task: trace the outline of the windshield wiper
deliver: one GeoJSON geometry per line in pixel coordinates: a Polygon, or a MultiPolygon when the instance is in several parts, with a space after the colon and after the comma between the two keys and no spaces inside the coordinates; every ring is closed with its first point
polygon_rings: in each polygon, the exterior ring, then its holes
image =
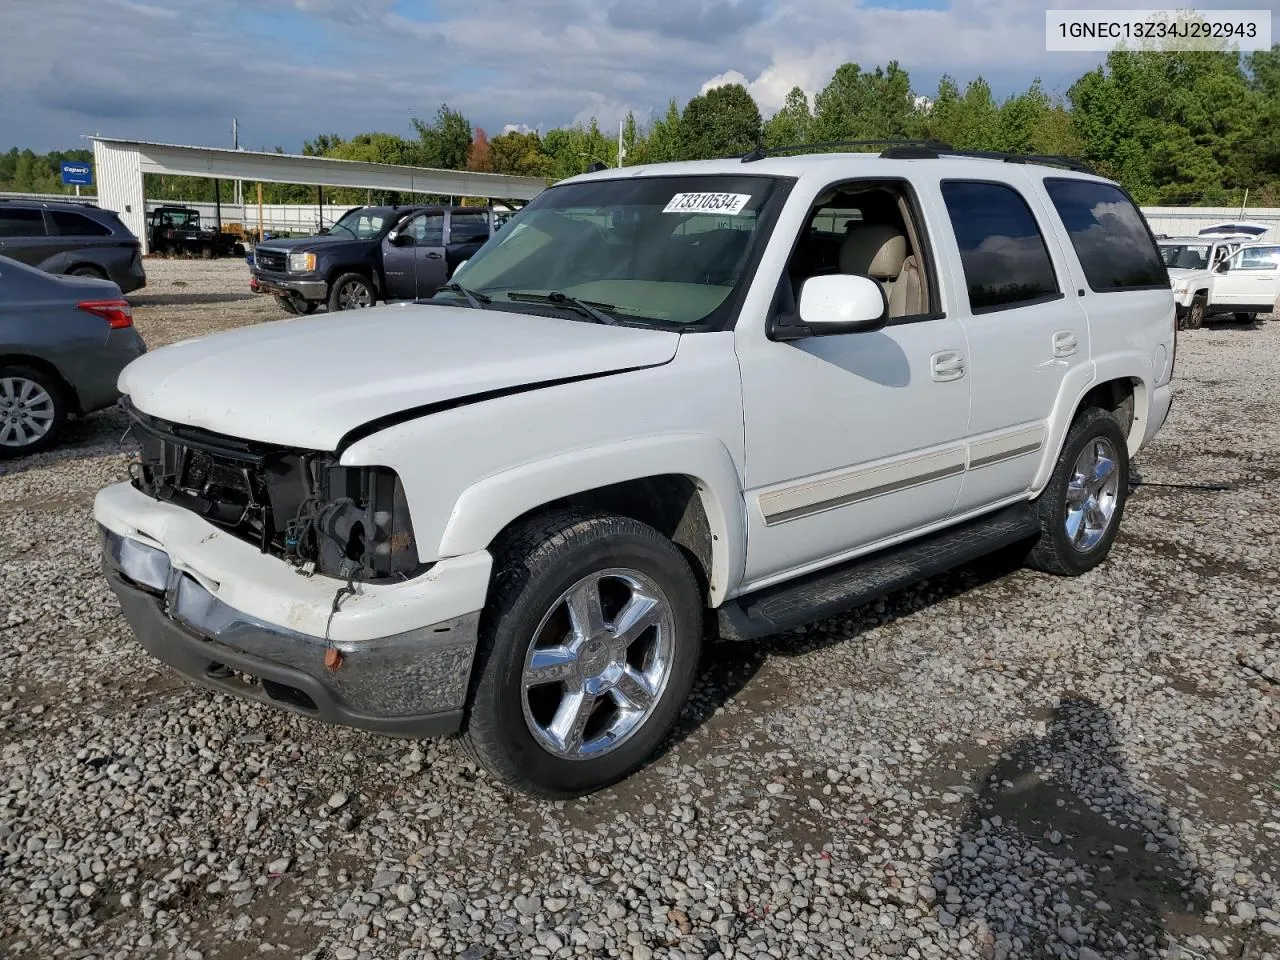
{"type": "Polygon", "coordinates": [[[492,303],[492,298],[487,295],[469,290],[455,281],[450,281],[439,289],[460,293],[467,301],[470,307],[477,309],[483,309],[483,305],[492,303]]]}
{"type": "Polygon", "coordinates": [[[614,309],[614,305],[602,303],[584,301],[557,291],[553,291],[547,294],[519,292],[507,292],[508,300],[546,303],[569,306],[598,323],[609,325],[618,325],[618,320],[601,311],[614,309]]]}

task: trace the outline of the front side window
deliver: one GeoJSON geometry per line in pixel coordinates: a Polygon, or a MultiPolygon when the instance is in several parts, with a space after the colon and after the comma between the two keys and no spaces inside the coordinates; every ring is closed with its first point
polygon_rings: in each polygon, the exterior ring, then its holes
{"type": "Polygon", "coordinates": [[[110,235],[111,231],[103,225],[81,214],[65,211],[51,211],[51,216],[58,234],[64,236],[105,236],[110,235]]]}
{"type": "Polygon", "coordinates": [[[1245,247],[1239,251],[1231,268],[1241,270],[1275,270],[1280,262],[1280,246],[1266,246],[1262,247],[1245,247]]]}
{"type": "Polygon", "coordinates": [[[545,298],[554,293],[584,301],[625,323],[659,326],[714,326],[732,295],[744,283],[753,254],[768,237],[761,223],[785,197],[784,179],[764,176],[707,175],[703,176],[617,178],[566,184],[547,189],[515,216],[466,265],[462,280],[471,292],[489,296],[498,307],[530,296],[545,298]]]}
{"type": "Polygon", "coordinates": [[[1045,241],[1026,201],[1016,190],[1003,184],[953,181],[942,184],[942,193],[958,244],[972,312],[980,312],[1017,306],[1058,296],[1060,292],[1045,241]]]}
{"type": "Polygon", "coordinates": [[[1050,199],[1066,227],[1090,288],[1095,292],[1114,292],[1169,286],[1167,270],[1140,212],[1122,191],[1113,185],[1091,181],[1048,177],[1044,182],[1050,199]]]}
{"type": "Polygon", "coordinates": [[[24,209],[0,209],[0,237],[26,237],[45,236],[46,233],[42,214],[40,210],[24,209]]]}

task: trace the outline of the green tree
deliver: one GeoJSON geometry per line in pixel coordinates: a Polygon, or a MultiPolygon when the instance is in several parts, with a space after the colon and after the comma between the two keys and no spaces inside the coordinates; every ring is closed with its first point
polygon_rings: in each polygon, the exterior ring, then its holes
{"type": "Polygon", "coordinates": [[[771,147],[792,145],[810,142],[814,139],[812,132],[814,125],[814,120],[810,107],[808,95],[797,85],[789,92],[781,109],[764,124],[764,138],[766,145],[771,147]]]}
{"type": "Polygon", "coordinates": [[[447,104],[442,104],[438,110],[434,121],[429,123],[417,118],[410,119],[418,136],[415,154],[415,165],[433,168],[460,170],[465,168],[473,137],[471,124],[460,112],[450,109],[447,104]]]}
{"type": "Polygon", "coordinates": [[[816,140],[878,139],[916,136],[921,125],[908,73],[892,60],[885,69],[878,67],[872,72],[863,72],[857,63],[847,63],[839,66],[828,85],[816,96],[813,134],[816,140]]]}
{"type": "Polygon", "coordinates": [[[681,131],[681,116],[676,100],[670,99],[665,115],[651,123],[642,140],[638,141],[630,159],[633,164],[659,163],[685,159],[682,146],[681,131]]]}
{"type": "Polygon", "coordinates": [[[762,128],[761,116],[758,107],[746,89],[740,84],[729,84],[714,88],[690,100],[686,106],[680,121],[681,153],[685,159],[705,159],[732,156],[747,153],[760,143],[762,128]]]}
{"type": "Polygon", "coordinates": [[[491,139],[489,146],[493,172],[510,175],[551,177],[553,159],[545,152],[540,136],[535,132],[526,133],[512,131],[491,139]]]}
{"type": "Polygon", "coordinates": [[[938,90],[931,104],[925,124],[927,135],[963,149],[997,149],[1000,133],[999,109],[985,80],[980,77],[969,83],[961,95],[955,80],[945,74],[940,80],[938,90]]]}

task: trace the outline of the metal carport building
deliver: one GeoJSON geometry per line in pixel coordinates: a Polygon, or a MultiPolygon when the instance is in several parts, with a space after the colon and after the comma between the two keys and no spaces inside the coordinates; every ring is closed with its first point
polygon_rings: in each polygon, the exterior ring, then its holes
{"type": "Polygon", "coordinates": [[[233,180],[268,182],[508,200],[528,201],[547,187],[541,178],[437,169],[255,151],[167,144],[92,136],[99,206],[116,211],[147,249],[146,208],[143,173],[151,173],[233,180]]]}

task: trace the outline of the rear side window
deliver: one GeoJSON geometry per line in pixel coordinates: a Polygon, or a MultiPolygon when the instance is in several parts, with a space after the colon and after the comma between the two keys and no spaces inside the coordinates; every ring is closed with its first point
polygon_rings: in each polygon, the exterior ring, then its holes
{"type": "Polygon", "coordinates": [[[1048,195],[1066,227],[1090,288],[1095,292],[1117,292],[1126,290],[1168,287],[1168,275],[1155,244],[1139,211],[1122,191],[1112,185],[1072,179],[1048,178],[1044,181],[1048,195]]]}
{"type": "Polygon", "coordinates": [[[463,242],[487,239],[489,235],[488,212],[460,213],[455,212],[450,215],[450,242],[463,242]]]}
{"type": "Polygon", "coordinates": [[[1017,191],[1007,185],[983,182],[950,181],[942,183],[942,193],[959,247],[972,312],[982,312],[1042,301],[1061,295],[1045,241],[1026,201],[1017,191]]]}
{"type": "Polygon", "coordinates": [[[0,208],[0,237],[26,237],[45,236],[46,232],[41,211],[29,209],[6,209],[0,208]]]}
{"type": "Polygon", "coordinates": [[[65,236],[107,236],[111,234],[110,229],[86,216],[77,213],[65,211],[50,211],[57,234],[65,236]]]}

